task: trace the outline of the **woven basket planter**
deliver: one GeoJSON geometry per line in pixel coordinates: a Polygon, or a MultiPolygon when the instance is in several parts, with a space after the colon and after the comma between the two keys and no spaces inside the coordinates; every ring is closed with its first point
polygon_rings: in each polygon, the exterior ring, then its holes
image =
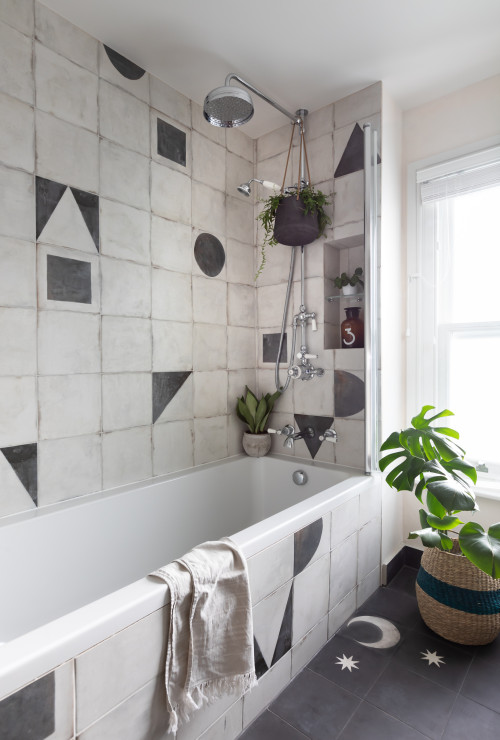
{"type": "Polygon", "coordinates": [[[422,556],[421,565],[417,577],[416,592],[419,609],[423,620],[429,628],[442,637],[453,642],[468,645],[479,645],[486,644],[494,640],[500,632],[500,580],[495,580],[472,564],[461,552],[457,540],[452,551],[447,552],[434,548],[426,548],[422,556]]]}

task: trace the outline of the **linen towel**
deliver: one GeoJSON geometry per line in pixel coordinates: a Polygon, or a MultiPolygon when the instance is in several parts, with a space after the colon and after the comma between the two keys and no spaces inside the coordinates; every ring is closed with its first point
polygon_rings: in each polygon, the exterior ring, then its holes
{"type": "Polygon", "coordinates": [[[202,543],[177,560],[149,574],[163,579],[170,589],[170,618],[165,671],[166,698],[169,714],[169,732],[176,732],[180,721],[186,721],[193,712],[205,704],[214,702],[221,695],[234,692],[238,698],[257,683],[254,662],[252,613],[246,561],[239,549],[229,538],[202,543]]]}

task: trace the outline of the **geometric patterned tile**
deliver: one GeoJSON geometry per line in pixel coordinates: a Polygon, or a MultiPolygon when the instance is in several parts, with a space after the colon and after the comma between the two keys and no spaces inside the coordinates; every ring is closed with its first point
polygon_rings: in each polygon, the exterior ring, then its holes
{"type": "Polygon", "coordinates": [[[0,703],[0,737],[5,740],[44,740],[52,736],[55,730],[55,677],[53,671],[4,699],[0,703]]]}
{"type": "Polygon", "coordinates": [[[129,60],[125,57],[103,43],[104,48],[109,59],[115,68],[121,75],[130,80],[138,80],[145,74],[145,70],[129,60]]]}
{"type": "Polygon", "coordinates": [[[153,372],[152,377],[153,387],[152,391],[153,407],[153,423],[155,423],[175,395],[191,374],[191,371],[172,371],[170,372],[153,372]]]}
{"type": "Polygon", "coordinates": [[[220,273],[225,263],[225,252],[222,244],[214,235],[207,233],[201,233],[196,239],[194,249],[194,255],[197,263],[200,268],[207,276],[214,277],[220,273]]]}
{"type": "Polygon", "coordinates": [[[38,483],[37,482],[37,443],[33,443],[2,448],[1,451],[6,459],[10,464],[12,468],[35,504],[37,504],[38,483]]]}
{"type": "Polygon", "coordinates": [[[323,519],[321,518],[294,533],[294,576],[301,572],[306,567],[313,557],[317,550],[320,542],[323,531],[323,519]]]}
{"type": "Polygon", "coordinates": [[[180,129],[157,117],[157,153],[161,156],[183,166],[186,166],[186,133],[180,129]]]}
{"type": "Polygon", "coordinates": [[[365,399],[365,388],[363,380],[362,380],[352,373],[340,370],[335,370],[334,375],[334,408],[336,417],[347,417],[355,414],[364,409],[365,399]]]}
{"type": "Polygon", "coordinates": [[[322,444],[322,442],[318,438],[323,435],[326,430],[330,428],[334,420],[334,417],[330,417],[302,414],[295,414],[294,416],[300,431],[305,431],[307,427],[311,427],[315,433],[314,437],[311,438],[305,437],[304,441],[313,460],[322,444]]]}

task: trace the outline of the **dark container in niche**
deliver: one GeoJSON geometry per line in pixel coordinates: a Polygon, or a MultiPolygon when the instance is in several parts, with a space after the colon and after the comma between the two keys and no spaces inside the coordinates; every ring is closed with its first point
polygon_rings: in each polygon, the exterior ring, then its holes
{"type": "Polygon", "coordinates": [[[157,117],[157,153],[161,156],[183,166],[186,166],[186,133],[172,125],[157,117]]]}
{"type": "Polygon", "coordinates": [[[109,59],[115,68],[121,75],[130,80],[138,80],[145,74],[145,70],[134,63],[108,46],[103,44],[104,48],[109,59]]]}
{"type": "Polygon", "coordinates": [[[223,269],[225,262],[225,253],[224,248],[220,241],[213,235],[208,233],[202,233],[196,238],[194,249],[194,255],[198,265],[205,275],[212,277],[217,276],[223,269]]]}

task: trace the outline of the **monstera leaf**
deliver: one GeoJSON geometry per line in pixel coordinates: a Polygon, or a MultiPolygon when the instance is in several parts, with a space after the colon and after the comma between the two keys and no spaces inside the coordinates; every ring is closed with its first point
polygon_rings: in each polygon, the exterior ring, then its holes
{"type": "Polygon", "coordinates": [[[462,527],[459,536],[459,541],[460,547],[464,555],[481,570],[494,578],[500,578],[500,523],[493,524],[486,533],[482,526],[475,522],[469,522],[462,527]]]}

